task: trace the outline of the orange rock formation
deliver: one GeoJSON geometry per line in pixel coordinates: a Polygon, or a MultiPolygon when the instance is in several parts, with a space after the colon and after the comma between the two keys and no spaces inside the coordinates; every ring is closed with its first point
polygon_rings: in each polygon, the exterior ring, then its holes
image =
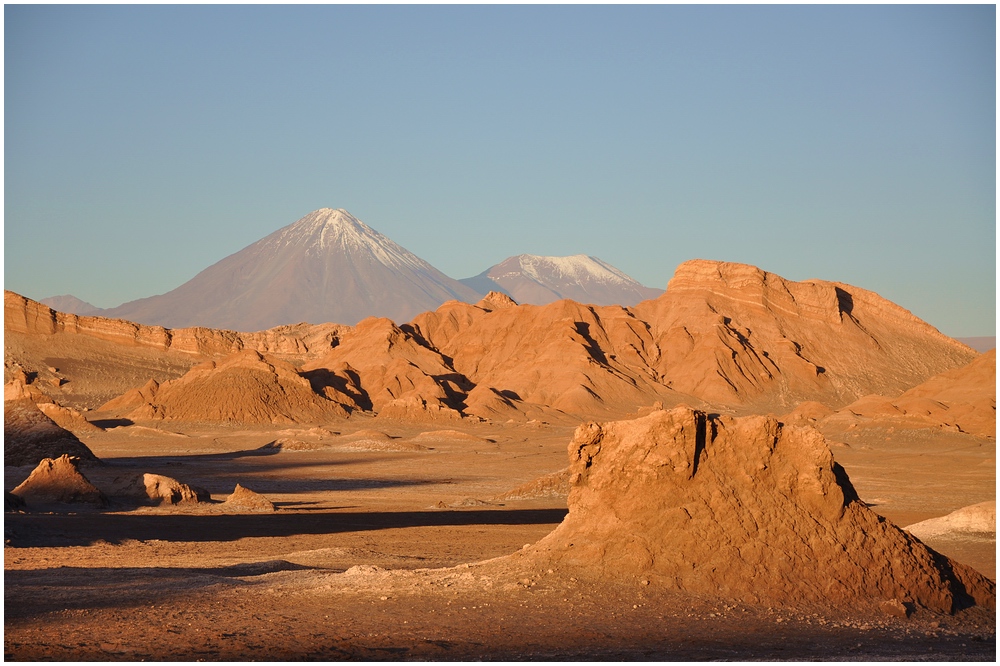
{"type": "Polygon", "coordinates": [[[319,422],[345,417],[347,413],[343,406],[314,392],[309,382],[287,363],[251,350],[232,355],[219,363],[209,361],[193,368],[181,378],[158,385],[151,382],[103,405],[100,410],[117,413],[132,419],[178,419],[188,421],[251,423],[286,423],[319,422]]]}
{"type": "Polygon", "coordinates": [[[13,489],[11,493],[24,499],[29,506],[51,504],[77,503],[92,504],[99,506],[107,506],[107,499],[103,493],[86,478],[78,469],[79,458],[62,455],[55,459],[47,458],[42,460],[25,481],[13,489]]]}
{"type": "Polygon", "coordinates": [[[581,574],[634,580],[641,577],[687,592],[762,602],[880,603],[895,600],[949,613],[973,603],[995,605],[995,584],[975,571],[934,552],[860,502],[844,470],[836,463],[823,437],[813,428],[784,427],[772,417],[712,418],[686,407],[627,421],[582,424],[569,445],[571,485],[568,516],[552,534],[519,555],[537,563],[579,568],[581,574]]]}
{"type": "MultiPolygon", "coordinates": [[[[106,319],[62,314],[7,292],[8,330],[53,336],[57,331],[116,340],[123,345],[149,345],[211,359],[251,349],[298,363],[316,393],[349,409],[371,410],[385,417],[521,419],[566,415],[571,418],[616,417],[655,403],[709,405],[759,412],[784,412],[805,400],[837,409],[871,393],[893,397],[935,375],[971,362],[975,352],[874,293],[839,283],[817,281],[793,282],[747,265],[697,260],[681,264],[664,295],[631,308],[588,306],[565,300],[542,306],[519,305],[496,293],[473,305],[453,300],[400,326],[386,319],[370,318],[353,327],[302,325],[249,334],[203,329],[171,330],[106,319]]],[[[203,367],[190,377],[160,386],[149,385],[108,407],[142,408],[136,417],[162,417],[168,394],[178,409],[166,418],[195,418],[179,405],[186,400],[202,418],[234,418],[235,406],[220,408],[230,416],[213,415],[197,404],[209,393],[183,399],[180,394],[197,390],[203,367]]],[[[247,413],[239,418],[317,419],[327,417],[326,405],[299,391],[298,403],[314,405],[302,413],[294,409],[263,415],[247,413]]],[[[273,379],[256,385],[255,392],[278,391],[282,382],[273,379]]],[[[226,367],[245,365],[245,361],[219,360],[214,376],[222,376],[226,367]]],[[[297,383],[294,368],[281,374],[288,385],[297,383]]]]}
{"type": "Polygon", "coordinates": [[[47,458],[58,459],[65,454],[82,459],[96,461],[96,455],[71,432],[59,426],[39,409],[31,399],[15,399],[4,402],[4,464],[8,466],[34,465],[47,458]]]}

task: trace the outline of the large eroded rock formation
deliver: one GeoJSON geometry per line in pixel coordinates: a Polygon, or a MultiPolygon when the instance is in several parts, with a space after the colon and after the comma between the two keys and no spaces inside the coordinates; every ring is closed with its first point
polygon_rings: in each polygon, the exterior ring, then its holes
{"type": "Polygon", "coordinates": [[[844,470],[835,461],[822,435],[812,428],[784,427],[772,417],[717,418],[683,407],[632,420],[579,426],[569,448],[571,482],[568,516],[553,533],[520,555],[544,564],[568,567],[606,579],[647,579],[678,590],[747,601],[816,602],[830,605],[895,601],[947,612],[975,603],[995,605],[995,585],[982,575],[935,552],[870,509],[858,499],[844,470]]]}

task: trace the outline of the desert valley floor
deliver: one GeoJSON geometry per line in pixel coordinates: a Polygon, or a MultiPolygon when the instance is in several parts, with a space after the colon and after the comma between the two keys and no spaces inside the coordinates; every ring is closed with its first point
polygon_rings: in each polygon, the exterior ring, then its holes
{"type": "MultiPolygon", "coordinates": [[[[995,353],[979,354],[894,312],[880,319],[864,292],[829,291],[840,318],[811,328],[837,327],[839,344],[857,333],[865,370],[856,376],[820,351],[822,336],[799,329],[792,343],[769,340],[760,310],[713,301],[704,331],[689,323],[676,345],[669,320],[673,283],[664,296],[634,309],[650,325],[611,330],[621,308],[448,304],[401,329],[389,323],[253,334],[237,342],[209,329],[190,334],[194,351],[177,349],[184,337],[111,320],[65,315],[8,292],[5,302],[5,491],[4,647],[6,660],[522,660],[526,659],[733,660],[995,660],[995,353]],[[511,316],[532,318],[521,330],[546,324],[559,353],[540,351],[519,375],[504,371],[519,351],[492,337],[503,358],[490,358],[490,343],[471,342],[468,331],[511,316]],[[205,403],[225,410],[232,385],[244,396],[271,397],[239,404],[242,418],[207,418],[205,403]]],[[[819,321],[831,318],[809,303],[814,286],[788,282],[780,287],[819,321]]],[[[772,278],[759,280],[768,321],[783,321],[772,278]]],[[[705,298],[745,303],[712,287],[705,298]]]]}
{"type": "MultiPolygon", "coordinates": [[[[390,659],[551,659],[574,658],[641,659],[990,658],[995,650],[993,616],[974,608],[952,617],[925,612],[905,619],[804,605],[781,607],[682,595],[640,584],[593,585],[548,570],[516,569],[480,576],[474,563],[510,554],[550,533],[566,514],[565,498],[544,498],[545,487],[526,491],[527,499],[496,499],[520,483],[565,467],[570,426],[471,427],[430,432],[402,423],[377,423],[396,442],[425,448],[378,451],[376,440],[363,440],[359,450],[309,450],[259,454],[261,445],[294,435],[286,429],[191,431],[116,427],[85,441],[117,474],[132,470],[170,475],[204,487],[221,501],[238,482],[267,496],[280,510],[269,514],[225,514],[213,506],[6,515],[8,543],[5,555],[5,652],[12,659],[390,659]]],[[[897,524],[910,524],[993,496],[992,446],[985,442],[950,442],[944,455],[927,454],[941,442],[907,446],[878,429],[855,436],[837,450],[862,498],[897,524]]],[[[969,538],[929,540],[929,544],[995,578],[995,543],[969,538]]],[[[31,470],[8,467],[4,486],[13,487],[31,470]]],[[[324,435],[305,431],[300,440],[320,443],[324,435]]]]}

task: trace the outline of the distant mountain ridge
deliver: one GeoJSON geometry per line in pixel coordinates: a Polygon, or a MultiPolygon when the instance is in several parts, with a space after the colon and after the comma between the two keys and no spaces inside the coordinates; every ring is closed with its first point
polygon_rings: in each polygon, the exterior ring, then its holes
{"type": "Polygon", "coordinates": [[[509,295],[517,302],[542,305],[566,298],[582,303],[632,306],[642,301],[658,297],[664,290],[644,286],[620,270],[596,257],[581,254],[563,257],[522,254],[504,260],[478,275],[459,281],[474,289],[500,291],[509,295]]]}
{"type": "Polygon", "coordinates": [[[645,287],[618,269],[591,256],[547,257],[523,254],[505,260],[476,277],[456,281],[344,210],[324,208],[313,212],[205,269],[189,281],[166,293],[133,301],[104,310],[70,295],[52,296],[40,302],[68,313],[126,319],[143,324],[179,328],[195,326],[250,332],[303,322],[352,325],[369,316],[381,316],[403,323],[450,300],[474,303],[493,290],[508,295],[520,303],[543,304],[566,298],[585,303],[631,305],[658,296],[663,290],[645,287]]]}

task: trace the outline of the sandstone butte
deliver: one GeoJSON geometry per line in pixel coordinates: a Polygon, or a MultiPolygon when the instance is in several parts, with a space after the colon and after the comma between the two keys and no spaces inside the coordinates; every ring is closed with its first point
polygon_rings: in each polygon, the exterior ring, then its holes
{"type": "Polygon", "coordinates": [[[152,398],[139,405],[136,394],[109,405],[124,414],[140,409],[149,418],[323,421],[348,410],[370,410],[382,416],[452,420],[463,416],[502,420],[547,417],[614,418],[656,402],[782,413],[808,399],[836,410],[870,393],[894,397],[935,375],[971,363],[977,353],[872,292],[839,283],[816,281],[793,282],[747,265],[697,260],[680,265],[663,295],[632,307],[582,305],[565,299],[545,306],[518,305],[495,293],[474,305],[452,301],[403,325],[372,317],[354,326],[297,324],[250,334],[201,328],[173,330],[108,319],[62,314],[10,292],[5,294],[6,331],[13,346],[34,340],[88,337],[125,354],[139,348],[168,356],[184,369],[210,359],[216,366],[190,369],[191,376],[146,386],[148,376],[130,386],[152,398]],[[261,396],[275,394],[298,373],[310,383],[315,397],[302,391],[280,414],[254,410],[214,415],[205,411],[205,401],[226,403],[225,384],[242,371],[258,373],[252,385],[261,396]]]}
{"type": "Polygon", "coordinates": [[[579,426],[568,448],[570,467],[569,513],[557,529],[534,545],[488,564],[495,566],[555,567],[604,580],[653,581],[659,586],[706,596],[745,600],[749,603],[900,604],[950,612],[976,604],[995,608],[995,584],[971,568],[944,557],[869,509],[857,496],[844,469],[837,465],[821,433],[811,428],[782,426],[773,416],[715,417],[681,406],[631,420],[579,426]]]}

